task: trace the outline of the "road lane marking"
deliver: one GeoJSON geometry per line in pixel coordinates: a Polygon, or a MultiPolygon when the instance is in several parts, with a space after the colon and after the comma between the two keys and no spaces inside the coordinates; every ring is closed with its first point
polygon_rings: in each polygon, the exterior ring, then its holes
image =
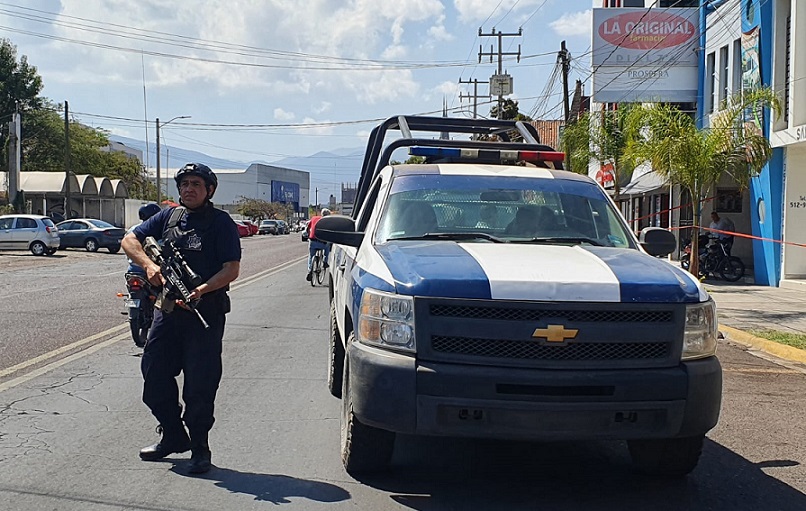
{"type": "Polygon", "coordinates": [[[19,385],[59,367],[93,353],[101,349],[116,343],[129,337],[128,333],[119,335],[101,343],[89,347],[81,351],[69,356],[51,363],[47,365],[1,384],[0,385],[0,392],[19,385]]]}
{"type": "MultiPolygon", "coordinates": [[[[0,392],[18,385],[47,372],[64,364],[95,352],[104,347],[109,346],[121,340],[129,338],[131,334],[127,332],[101,343],[90,346],[67,357],[8,381],[0,385],[0,392]]],[[[0,371],[0,378],[4,377],[36,364],[60,355],[64,353],[110,335],[118,334],[120,330],[128,329],[128,322],[80,340],[16,365],[0,371]]],[[[278,273],[290,267],[307,260],[307,255],[305,257],[287,262],[263,271],[244,279],[231,287],[233,291],[278,273]]]]}
{"type": "Polygon", "coordinates": [[[47,353],[38,356],[34,358],[11,367],[0,371],[0,378],[7,376],[25,368],[43,361],[54,357],[71,350],[109,335],[115,335],[121,330],[128,328],[128,323],[125,323],[85,338],[47,353]]]}

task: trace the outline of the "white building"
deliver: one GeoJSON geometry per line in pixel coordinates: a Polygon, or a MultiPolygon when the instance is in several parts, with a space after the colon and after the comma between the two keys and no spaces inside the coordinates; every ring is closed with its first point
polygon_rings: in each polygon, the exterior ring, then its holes
{"type": "Polygon", "coordinates": [[[215,205],[234,212],[236,202],[242,197],[264,200],[268,202],[278,202],[289,204],[297,214],[304,216],[309,205],[310,187],[310,176],[308,172],[262,164],[253,163],[246,169],[213,169],[218,179],[219,184],[214,199],[215,205]]]}

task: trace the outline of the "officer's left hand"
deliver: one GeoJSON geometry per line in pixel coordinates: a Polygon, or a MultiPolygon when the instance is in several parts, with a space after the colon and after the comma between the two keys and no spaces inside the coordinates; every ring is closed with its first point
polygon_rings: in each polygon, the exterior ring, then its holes
{"type": "MultiPolygon", "coordinates": [[[[204,284],[192,290],[189,297],[190,301],[198,300],[204,293],[204,288],[205,284],[204,284]]],[[[176,300],[176,304],[186,310],[190,310],[189,306],[182,300],[176,300]]]]}

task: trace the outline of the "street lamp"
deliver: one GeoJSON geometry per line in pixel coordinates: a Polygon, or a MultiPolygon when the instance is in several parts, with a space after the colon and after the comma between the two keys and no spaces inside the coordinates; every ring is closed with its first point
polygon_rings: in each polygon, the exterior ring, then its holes
{"type": "Polygon", "coordinates": [[[178,119],[186,119],[192,116],[177,116],[161,124],[158,117],[156,120],[156,189],[157,187],[156,201],[159,206],[161,203],[160,162],[160,127],[168,124],[178,119]]]}

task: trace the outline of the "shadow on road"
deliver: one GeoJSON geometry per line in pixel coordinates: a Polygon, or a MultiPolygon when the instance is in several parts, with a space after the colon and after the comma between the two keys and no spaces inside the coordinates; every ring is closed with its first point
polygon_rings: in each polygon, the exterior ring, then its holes
{"type": "Polygon", "coordinates": [[[786,477],[786,470],[800,465],[792,460],[767,460],[754,464],[717,443],[707,440],[699,466],[687,478],[673,479],[655,478],[639,474],[632,469],[624,442],[592,442],[532,443],[403,438],[398,440],[391,470],[385,473],[358,478],[363,484],[391,493],[390,499],[408,508],[423,511],[455,509],[476,509],[491,510],[578,509],[615,510],[634,509],[658,511],[703,510],[747,511],[765,509],[800,511],[806,509],[806,495],[766,473],[765,469],[780,477],[786,477]]]}
{"type": "MultiPolygon", "coordinates": [[[[226,489],[233,493],[239,493],[253,495],[257,501],[264,501],[276,504],[287,504],[292,502],[288,499],[292,497],[298,497],[318,502],[331,503],[347,500],[351,497],[348,491],[338,486],[326,482],[308,480],[277,474],[263,474],[238,471],[214,466],[211,471],[206,474],[191,477],[214,481],[216,486],[226,489]]],[[[188,476],[186,469],[186,462],[174,464],[170,471],[183,476],[188,476]]]]}

